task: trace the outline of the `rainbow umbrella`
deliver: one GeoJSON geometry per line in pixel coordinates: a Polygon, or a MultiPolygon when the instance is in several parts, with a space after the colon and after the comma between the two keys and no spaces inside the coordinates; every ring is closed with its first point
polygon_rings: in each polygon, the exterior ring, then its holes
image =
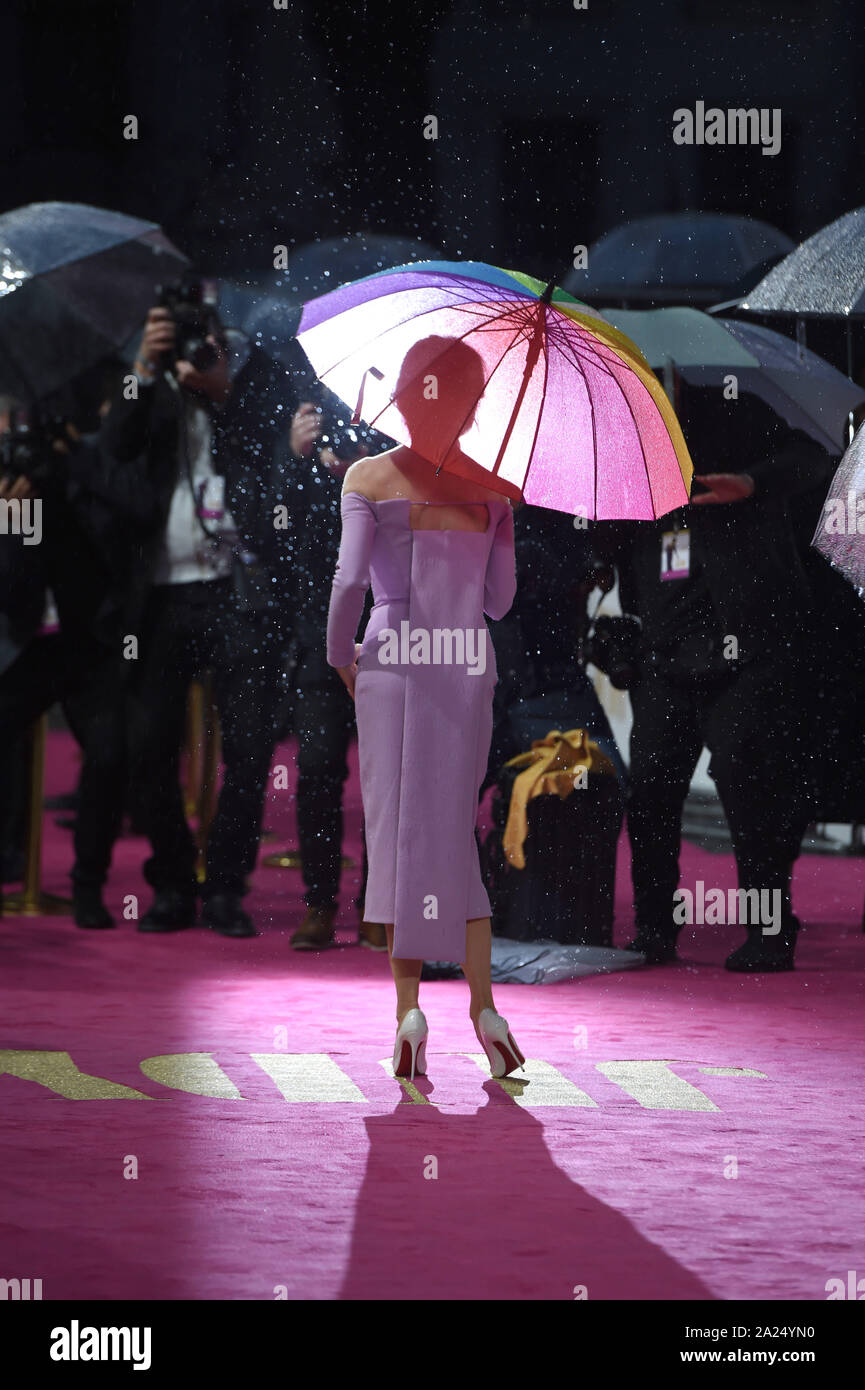
{"type": "Polygon", "coordinates": [[[305,304],[297,337],[318,375],[345,403],[356,403],[354,416],[409,447],[439,468],[460,473],[460,454],[489,473],[489,486],[532,504],[592,519],[653,519],[687,503],[693,467],[676,416],[661,385],[636,345],[592,310],[552,284],[483,263],[427,261],[389,269],[340,287],[305,304]],[[436,408],[405,419],[406,402],[417,399],[418,384],[465,380],[466,347],[481,384],[469,411],[447,409],[445,402],[461,392],[444,390],[436,408]],[[403,368],[410,351],[410,374],[403,368]]]}

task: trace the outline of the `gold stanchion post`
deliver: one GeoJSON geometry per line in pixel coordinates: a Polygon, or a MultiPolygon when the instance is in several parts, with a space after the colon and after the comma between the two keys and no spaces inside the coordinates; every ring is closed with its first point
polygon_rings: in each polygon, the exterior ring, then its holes
{"type": "Polygon", "coordinates": [[[187,697],[186,730],[186,743],[187,763],[184,790],[184,809],[187,819],[195,816],[198,811],[203,770],[202,763],[204,740],[204,695],[202,684],[198,679],[190,684],[187,697]]]}
{"type": "Polygon", "coordinates": [[[4,897],[3,912],[9,916],[67,915],[71,904],[68,899],[41,892],[43,792],[44,765],[47,717],[44,715],[31,726],[29,736],[28,810],[25,855],[25,870],[22,891],[4,897]]]}

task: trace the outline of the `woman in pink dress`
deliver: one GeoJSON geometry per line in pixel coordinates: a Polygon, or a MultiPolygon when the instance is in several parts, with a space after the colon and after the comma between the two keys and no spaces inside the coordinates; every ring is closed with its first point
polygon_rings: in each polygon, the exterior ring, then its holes
{"type": "Polygon", "coordinates": [[[340,553],[330,599],[327,655],[355,700],[368,865],[364,918],[385,924],[397,998],[394,1075],[424,1074],[427,1024],[417,999],[423,959],[459,960],[470,988],[470,1016],[495,1076],[507,1075],[525,1062],[505,1020],[495,1011],[490,982],[490,902],[481,878],[475,834],[479,787],[485,775],[491,739],[495,656],[483,613],[497,620],[509,610],[516,590],[511,502],[487,486],[489,475],[462,452],[460,440],[472,424],[475,405],[483,389],[483,367],[477,354],[459,340],[426,340],[406,355],[395,398],[415,444],[423,441],[426,412],[445,409],[454,423],[454,443],[443,472],[404,445],[352,465],[344,480],[340,553]],[[360,645],[354,641],[370,582],[375,602],[360,645]],[[436,352],[434,374],[423,371],[433,346],[436,352]]]}

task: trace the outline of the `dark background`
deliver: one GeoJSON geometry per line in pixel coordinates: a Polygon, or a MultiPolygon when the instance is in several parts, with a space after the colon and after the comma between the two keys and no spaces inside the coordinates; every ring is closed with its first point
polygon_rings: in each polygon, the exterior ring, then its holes
{"type": "Polygon", "coordinates": [[[447,253],[514,265],[545,277],[570,264],[572,245],[587,242],[629,216],[691,208],[742,212],[766,219],[798,240],[849,208],[865,203],[865,161],[855,136],[865,111],[865,6],[845,0],[722,0],[594,0],[581,12],[568,0],[401,0],[307,0],[276,10],[272,0],[51,0],[4,0],[0,113],[7,140],[1,207],[52,198],[93,203],[154,219],[204,270],[241,280],[272,269],[273,246],[370,228],[422,238],[447,253]],[[699,100],[722,107],[781,107],[784,141],[777,158],[763,156],[759,147],[676,147],[672,141],[673,110],[699,100]],[[123,117],[138,117],[139,139],[123,139],[123,117]],[[440,120],[437,141],[423,138],[424,116],[440,120]]]}

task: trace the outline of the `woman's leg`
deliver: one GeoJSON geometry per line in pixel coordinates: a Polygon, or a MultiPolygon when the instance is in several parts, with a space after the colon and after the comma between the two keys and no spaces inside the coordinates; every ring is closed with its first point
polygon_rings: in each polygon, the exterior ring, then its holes
{"type": "Polygon", "coordinates": [[[480,919],[472,919],[466,923],[466,958],[463,964],[463,970],[470,987],[470,1017],[476,1028],[480,1012],[485,1008],[494,1009],[490,975],[491,951],[491,926],[490,917],[480,919]]]}
{"type": "Polygon", "coordinates": [[[397,999],[396,1017],[399,1026],[408,1011],[419,1006],[418,997],[419,984],[423,961],[419,960],[394,958],[393,953],[393,924],[386,924],[386,931],[389,959],[396,989],[397,999]]]}

